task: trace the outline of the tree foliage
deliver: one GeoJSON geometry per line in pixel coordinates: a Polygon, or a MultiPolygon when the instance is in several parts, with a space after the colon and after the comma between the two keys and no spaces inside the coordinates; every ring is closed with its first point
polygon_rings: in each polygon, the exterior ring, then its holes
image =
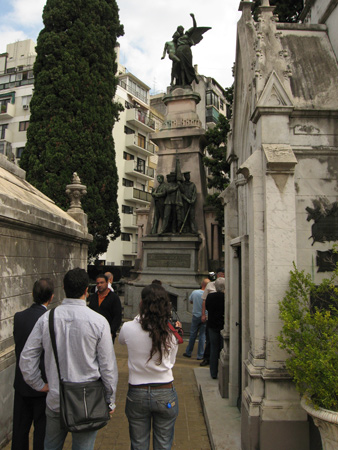
{"type": "Polygon", "coordinates": [[[227,186],[229,182],[228,174],[230,168],[227,162],[227,135],[230,129],[229,121],[225,116],[219,115],[218,122],[214,128],[210,128],[206,133],[205,136],[207,140],[207,146],[206,148],[208,156],[204,156],[203,160],[204,164],[209,170],[211,177],[208,178],[208,188],[215,188],[218,192],[211,195],[207,195],[206,203],[215,207],[216,213],[216,218],[220,224],[223,224],[224,216],[223,206],[219,197],[219,193],[223,191],[227,186]]]}
{"type": "MultiPolygon", "coordinates": [[[[278,15],[279,21],[282,22],[290,22],[295,23],[299,22],[299,18],[304,6],[303,0],[270,0],[270,5],[275,7],[274,14],[278,15]]],[[[253,9],[252,13],[256,21],[258,17],[258,9],[261,4],[261,0],[255,0],[253,9]]]]}
{"type": "Polygon", "coordinates": [[[55,201],[57,205],[66,210],[70,204],[65,192],[65,186],[71,182],[73,172],[77,172],[83,184],[87,186],[87,194],[82,201],[83,208],[88,215],[88,228],[94,239],[89,251],[90,256],[95,256],[105,251],[109,243],[108,236],[113,239],[119,236],[120,232],[117,198],[117,185],[118,179],[112,129],[122,107],[112,101],[116,90],[116,56],[114,50],[117,38],[123,34],[123,27],[119,21],[118,8],[115,0],[47,0],[43,13],[44,27],[38,37],[36,50],[37,56],[34,68],[35,85],[31,106],[30,126],[27,131],[27,143],[21,159],[21,166],[27,173],[27,180],[55,201]]]}
{"type": "Polygon", "coordinates": [[[338,411],[338,303],[338,265],[331,278],[325,279],[318,285],[313,282],[310,275],[300,271],[294,265],[289,284],[289,288],[280,304],[280,317],[283,322],[282,330],[278,338],[281,347],[287,351],[288,355],[286,366],[293,378],[298,391],[309,399],[316,408],[321,407],[329,410],[338,411]]]}

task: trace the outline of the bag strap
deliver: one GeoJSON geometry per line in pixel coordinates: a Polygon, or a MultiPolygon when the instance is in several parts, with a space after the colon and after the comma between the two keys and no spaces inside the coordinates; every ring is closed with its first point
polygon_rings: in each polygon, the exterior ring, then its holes
{"type": "Polygon", "coordinates": [[[49,329],[51,340],[53,351],[57,367],[59,378],[61,381],[61,376],[58,358],[58,354],[57,351],[55,334],[54,325],[54,315],[56,307],[52,309],[51,310],[49,316],[49,329]]]}
{"type": "Polygon", "coordinates": [[[170,329],[173,333],[177,339],[178,340],[178,344],[182,344],[183,343],[183,339],[182,337],[170,322],[168,322],[168,325],[170,329]]]}

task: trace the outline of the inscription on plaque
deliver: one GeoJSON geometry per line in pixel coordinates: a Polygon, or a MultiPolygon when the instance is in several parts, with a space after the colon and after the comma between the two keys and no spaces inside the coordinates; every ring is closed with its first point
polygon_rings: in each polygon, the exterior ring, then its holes
{"type": "Polygon", "coordinates": [[[147,254],[147,267],[171,268],[190,268],[191,262],[191,254],[169,254],[157,253],[147,254]]]}

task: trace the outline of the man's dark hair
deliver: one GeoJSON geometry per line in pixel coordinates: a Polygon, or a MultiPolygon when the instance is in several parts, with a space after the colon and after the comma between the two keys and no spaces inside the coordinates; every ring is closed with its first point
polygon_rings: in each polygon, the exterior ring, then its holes
{"type": "Polygon", "coordinates": [[[54,284],[52,280],[48,278],[42,278],[34,282],[33,289],[33,296],[34,302],[38,304],[42,304],[46,303],[50,299],[54,292],[54,284]]]}
{"type": "Polygon", "coordinates": [[[89,284],[89,278],[87,272],[83,269],[79,268],[75,268],[67,272],[63,280],[65,293],[67,298],[74,298],[76,299],[81,297],[84,293],[89,284]]]}
{"type": "Polygon", "coordinates": [[[162,285],[162,282],[160,280],[156,279],[155,278],[152,282],[152,284],[155,284],[162,285]]]}
{"type": "Polygon", "coordinates": [[[102,273],[97,275],[95,280],[97,280],[99,278],[104,278],[107,283],[108,281],[108,277],[104,274],[102,273]]]}

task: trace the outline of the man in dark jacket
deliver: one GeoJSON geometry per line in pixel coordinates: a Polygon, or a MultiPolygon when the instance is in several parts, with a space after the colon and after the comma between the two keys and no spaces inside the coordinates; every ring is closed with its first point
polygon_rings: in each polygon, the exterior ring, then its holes
{"type": "Polygon", "coordinates": [[[114,342],[117,332],[121,324],[122,320],[122,308],[119,296],[114,292],[111,291],[108,286],[108,277],[104,274],[99,274],[96,278],[97,291],[89,297],[89,308],[102,315],[106,318],[110,326],[113,342],[114,342]]]}
{"type": "MultiPolygon", "coordinates": [[[[42,278],[34,283],[33,290],[33,296],[34,302],[31,307],[14,315],[14,335],[16,359],[16,368],[14,384],[15,393],[14,398],[13,428],[12,443],[12,450],[29,450],[29,432],[32,424],[34,421],[34,427],[33,450],[43,450],[44,446],[44,442],[46,421],[45,411],[46,405],[46,393],[39,392],[28,386],[24,380],[21,372],[19,366],[20,355],[31,332],[38,319],[47,311],[47,307],[54,297],[54,286],[52,280],[46,278],[42,278]]],[[[40,366],[45,381],[46,379],[44,371],[43,357],[40,366]]]]}

